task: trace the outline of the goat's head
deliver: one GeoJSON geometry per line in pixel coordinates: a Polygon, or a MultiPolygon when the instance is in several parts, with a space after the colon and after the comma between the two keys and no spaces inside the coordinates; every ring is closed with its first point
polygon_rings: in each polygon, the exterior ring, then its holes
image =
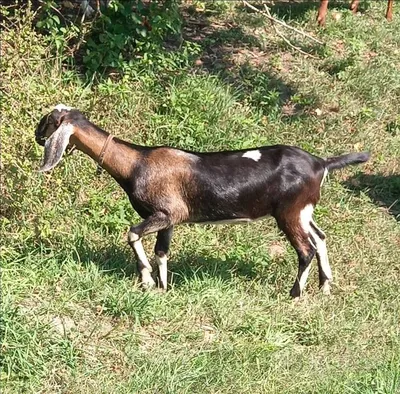
{"type": "Polygon", "coordinates": [[[39,170],[41,172],[49,171],[59,163],[65,150],[68,146],[70,137],[74,132],[74,127],[72,121],[72,116],[74,112],[79,112],[62,104],[60,104],[55,107],[53,111],[42,118],[35,132],[35,136],[36,142],[45,148],[43,163],[39,170]]]}

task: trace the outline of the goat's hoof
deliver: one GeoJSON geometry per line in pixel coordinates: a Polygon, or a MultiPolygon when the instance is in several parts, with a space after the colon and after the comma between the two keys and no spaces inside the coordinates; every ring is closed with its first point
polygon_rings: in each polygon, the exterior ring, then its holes
{"type": "Polygon", "coordinates": [[[300,297],[298,296],[299,297],[294,297],[292,300],[293,303],[299,303],[300,301],[300,297]]]}
{"type": "Polygon", "coordinates": [[[290,296],[293,300],[298,299],[300,298],[301,294],[301,292],[298,286],[295,284],[292,289],[291,288],[289,295],[290,293],[290,296]]]}
{"type": "Polygon", "coordinates": [[[154,288],[155,288],[155,281],[151,278],[147,278],[146,280],[141,282],[141,286],[143,290],[150,290],[154,288]]]}
{"type": "Polygon", "coordinates": [[[157,287],[153,289],[154,293],[161,294],[166,294],[167,290],[163,288],[157,287]]]}
{"type": "Polygon", "coordinates": [[[321,286],[321,290],[323,294],[324,295],[329,296],[331,294],[331,290],[330,285],[328,281],[325,281],[323,285],[321,286]]]}

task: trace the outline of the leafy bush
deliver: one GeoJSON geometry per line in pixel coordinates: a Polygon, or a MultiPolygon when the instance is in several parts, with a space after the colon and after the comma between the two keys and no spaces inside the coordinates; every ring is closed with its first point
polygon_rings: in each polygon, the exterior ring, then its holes
{"type": "Polygon", "coordinates": [[[130,1],[115,1],[94,21],[85,46],[85,54],[82,60],[88,70],[92,72],[111,67],[120,70],[124,70],[132,66],[138,58],[150,64],[156,60],[159,50],[166,35],[170,33],[177,34],[180,30],[180,20],[174,0],[159,4],[152,1],[147,8],[138,0],[130,1]]]}
{"type": "Polygon", "coordinates": [[[186,64],[191,57],[199,51],[198,45],[182,41],[180,37],[181,27],[181,20],[176,0],[152,1],[146,2],[139,0],[114,0],[97,12],[92,20],[87,21],[84,17],[77,18],[76,12],[70,15],[53,0],[45,0],[35,26],[41,31],[46,33],[52,42],[58,55],[64,55],[65,59],[72,57],[78,65],[82,65],[89,78],[98,73],[102,74],[112,72],[126,73],[140,65],[149,65],[154,68],[169,71],[186,64]],[[168,37],[175,37],[178,44],[175,51],[168,51],[163,44],[168,37]]]}

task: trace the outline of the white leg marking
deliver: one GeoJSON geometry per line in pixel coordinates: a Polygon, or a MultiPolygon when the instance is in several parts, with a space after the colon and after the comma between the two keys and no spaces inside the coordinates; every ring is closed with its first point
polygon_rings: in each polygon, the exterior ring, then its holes
{"type": "Polygon", "coordinates": [[[312,223],[314,227],[318,229],[320,233],[322,233],[326,238],[326,235],[317,225],[313,219],[311,219],[311,223],[312,223]]]}
{"type": "Polygon", "coordinates": [[[155,282],[152,277],[150,271],[146,268],[142,268],[141,272],[141,282],[143,287],[147,289],[155,286],[155,282]]]}
{"type": "Polygon", "coordinates": [[[160,257],[156,255],[156,259],[159,269],[159,274],[162,288],[165,290],[167,290],[167,263],[168,259],[166,255],[162,257],[160,257]]]}
{"type": "Polygon", "coordinates": [[[330,280],[332,279],[332,275],[331,268],[329,262],[326,244],[326,241],[319,238],[317,234],[312,230],[311,229],[311,233],[316,243],[317,248],[317,252],[319,255],[321,268],[327,278],[330,280]]]}
{"type": "Polygon", "coordinates": [[[320,184],[320,188],[322,186],[325,180],[328,173],[328,169],[326,167],[324,171],[324,173],[320,184]]]}
{"type": "Polygon", "coordinates": [[[242,157],[248,158],[253,160],[257,162],[261,157],[261,152],[258,150],[250,150],[252,151],[248,151],[243,154],[242,157]]]}
{"type": "Polygon", "coordinates": [[[302,293],[306,283],[311,268],[311,264],[309,264],[303,272],[300,278],[299,279],[300,294],[302,293]]]}
{"type": "Polygon", "coordinates": [[[146,267],[149,272],[152,272],[152,268],[148,260],[143,247],[141,240],[138,240],[133,243],[133,246],[138,256],[138,258],[142,264],[146,267]]]}
{"type": "Polygon", "coordinates": [[[154,287],[155,283],[151,275],[152,268],[148,260],[146,255],[141,241],[138,235],[132,232],[128,232],[128,241],[133,244],[133,247],[142,266],[144,266],[140,270],[142,284],[145,288],[149,288],[154,287]]]}
{"type": "MultiPolygon", "coordinates": [[[[310,232],[314,239],[316,243],[317,252],[319,256],[321,268],[328,280],[332,280],[332,273],[331,268],[329,262],[327,249],[326,245],[326,241],[325,239],[321,239],[317,234],[311,227],[310,232]]],[[[319,231],[324,234],[316,225],[314,221],[312,221],[313,224],[318,230],[319,231]]]]}
{"type": "Polygon", "coordinates": [[[129,231],[128,236],[128,242],[131,243],[132,243],[139,240],[139,235],[131,231],[129,231]]]}
{"type": "Polygon", "coordinates": [[[310,236],[308,239],[312,246],[316,249],[317,249],[317,245],[314,244],[316,243],[314,243],[312,238],[310,236]]]}
{"type": "Polygon", "coordinates": [[[310,234],[310,223],[312,219],[312,216],[314,208],[311,204],[307,204],[300,212],[300,222],[303,229],[306,234],[310,234]]]}
{"type": "MultiPolygon", "coordinates": [[[[308,235],[314,235],[310,233],[311,228],[310,221],[312,220],[312,216],[314,208],[312,204],[307,204],[300,212],[300,224],[304,231],[308,235]]],[[[311,266],[311,261],[302,274],[300,278],[297,279],[299,280],[300,294],[301,294],[303,290],[310,272],[311,266]]],[[[318,245],[315,245],[311,237],[307,237],[310,243],[316,250],[318,245]]]]}
{"type": "Polygon", "coordinates": [[[330,285],[328,279],[323,285],[321,289],[323,294],[326,295],[330,295],[330,285]]]}
{"type": "MultiPolygon", "coordinates": [[[[311,226],[310,232],[315,240],[317,247],[317,253],[319,258],[320,266],[319,268],[321,269],[323,273],[327,278],[323,284],[321,290],[324,295],[330,295],[330,281],[332,281],[332,273],[331,268],[329,262],[327,249],[326,244],[326,239],[321,239],[317,234],[315,230],[311,226]]],[[[318,231],[325,235],[322,230],[321,230],[312,219],[313,226],[318,229],[318,231]]]]}

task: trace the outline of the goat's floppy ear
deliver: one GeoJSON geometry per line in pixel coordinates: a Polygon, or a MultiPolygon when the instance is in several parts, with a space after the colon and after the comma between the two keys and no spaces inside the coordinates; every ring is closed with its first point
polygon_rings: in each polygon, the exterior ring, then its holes
{"type": "Polygon", "coordinates": [[[74,132],[74,128],[72,124],[68,123],[62,123],[54,133],[46,140],[45,145],[44,156],[43,163],[38,172],[45,172],[50,170],[56,166],[60,161],[65,150],[69,142],[69,138],[74,132]]]}

